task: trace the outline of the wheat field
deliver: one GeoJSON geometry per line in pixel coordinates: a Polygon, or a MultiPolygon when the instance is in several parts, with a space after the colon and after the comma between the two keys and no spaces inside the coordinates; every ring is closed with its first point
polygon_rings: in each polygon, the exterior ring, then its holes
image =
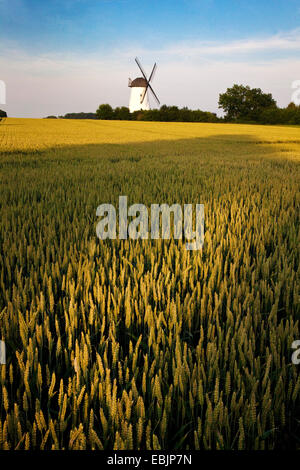
{"type": "Polygon", "coordinates": [[[259,126],[223,124],[6,119],[0,123],[1,204],[0,241],[0,338],[6,343],[7,361],[0,368],[0,449],[52,450],[101,449],[300,449],[300,366],[292,363],[292,342],[299,339],[299,274],[300,130],[296,127],[259,126]],[[129,204],[142,203],[148,207],[153,203],[203,203],[205,208],[205,242],[202,250],[188,252],[181,240],[99,240],[96,236],[96,207],[107,202],[117,205],[119,195],[127,195],[129,204]]]}

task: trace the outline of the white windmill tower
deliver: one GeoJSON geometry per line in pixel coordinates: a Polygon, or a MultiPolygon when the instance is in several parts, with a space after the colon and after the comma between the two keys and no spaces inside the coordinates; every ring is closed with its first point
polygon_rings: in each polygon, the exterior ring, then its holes
{"type": "Polygon", "coordinates": [[[131,92],[129,105],[129,109],[131,113],[135,111],[144,110],[149,110],[150,108],[148,93],[148,88],[150,89],[157,103],[160,104],[160,102],[152,88],[150,83],[154,76],[156,69],[156,62],[154,65],[151,74],[148,80],[147,77],[137,57],[135,60],[143,76],[144,77],[139,77],[133,80],[129,79],[129,84],[127,85],[131,88],[131,92]]]}

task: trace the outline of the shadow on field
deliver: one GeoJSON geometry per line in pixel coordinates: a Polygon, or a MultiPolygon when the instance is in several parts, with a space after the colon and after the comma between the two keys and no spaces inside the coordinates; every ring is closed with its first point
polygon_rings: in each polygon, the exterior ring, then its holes
{"type": "Polygon", "coordinates": [[[9,123],[4,120],[8,118],[2,118],[5,119],[1,122],[0,120],[1,124],[0,123],[1,127],[6,127],[11,126],[15,127],[16,126],[24,126],[24,123],[9,123]]]}
{"type": "MultiPolygon", "coordinates": [[[[218,158],[220,162],[232,163],[236,160],[250,163],[262,158],[273,158],[277,160],[288,160],[296,162],[297,156],[300,160],[300,140],[259,140],[250,135],[225,134],[217,134],[212,136],[183,139],[158,140],[142,142],[86,144],[82,145],[62,145],[41,149],[31,150],[33,149],[23,150],[19,149],[10,151],[0,149],[0,165],[11,164],[30,166],[34,163],[41,165],[52,162],[76,162],[96,160],[109,160],[112,164],[124,161],[135,164],[150,158],[182,160],[186,158],[197,158],[200,162],[212,158],[218,158]],[[24,161],[22,157],[27,157],[24,161]]],[[[13,124],[14,126],[24,124],[13,124]]]]}
{"type": "Polygon", "coordinates": [[[0,171],[2,168],[2,182],[12,189],[18,190],[20,183],[29,185],[33,192],[38,192],[42,198],[54,188],[60,187],[60,191],[68,197],[73,197],[74,192],[89,194],[88,200],[93,201],[93,212],[95,201],[111,199],[112,203],[121,194],[131,195],[140,202],[146,203],[153,200],[169,202],[184,201],[187,194],[190,200],[197,200],[205,195],[213,194],[217,197],[244,191],[246,186],[249,192],[261,192],[261,188],[297,184],[300,155],[300,145],[294,141],[276,142],[258,140],[249,135],[216,135],[207,137],[120,144],[97,144],[62,146],[31,152],[3,153],[0,157],[0,171]]]}

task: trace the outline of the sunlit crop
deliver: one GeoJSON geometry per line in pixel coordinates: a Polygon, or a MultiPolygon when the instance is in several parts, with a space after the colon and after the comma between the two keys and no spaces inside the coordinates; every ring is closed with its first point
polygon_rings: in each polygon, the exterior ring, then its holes
{"type": "Polygon", "coordinates": [[[300,368],[291,362],[293,340],[299,339],[299,272],[300,128],[215,124],[5,119],[0,125],[1,200],[0,242],[0,338],[6,342],[8,364],[0,366],[0,449],[260,449],[299,448],[300,368]],[[120,195],[127,195],[130,204],[175,203],[203,203],[205,207],[205,242],[202,251],[188,252],[179,240],[101,241],[96,237],[96,207],[105,202],[116,204],[120,195]]]}

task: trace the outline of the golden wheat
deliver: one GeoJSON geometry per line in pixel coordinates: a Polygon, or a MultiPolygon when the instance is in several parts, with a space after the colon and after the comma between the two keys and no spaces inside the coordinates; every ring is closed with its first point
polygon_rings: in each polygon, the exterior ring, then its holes
{"type": "Polygon", "coordinates": [[[0,252],[0,330],[7,347],[7,364],[1,366],[0,449],[266,449],[299,447],[299,368],[291,363],[291,343],[299,337],[299,179],[300,141],[298,128],[239,125],[7,119],[0,126],[1,199],[0,252]],[[187,252],[181,240],[136,241],[130,240],[98,241],[95,231],[97,206],[104,202],[116,203],[120,194],[126,194],[132,203],[203,203],[205,207],[205,242],[202,252],[187,252]]]}

